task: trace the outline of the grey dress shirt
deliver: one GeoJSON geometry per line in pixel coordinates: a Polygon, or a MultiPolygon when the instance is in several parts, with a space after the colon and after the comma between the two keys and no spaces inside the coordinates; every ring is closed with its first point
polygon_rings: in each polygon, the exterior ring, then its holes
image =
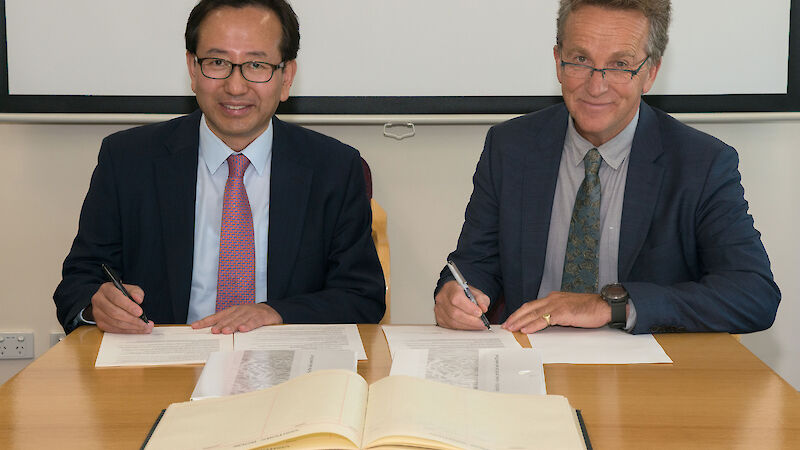
{"type": "MultiPolygon", "coordinates": [[[[636,116],[618,135],[597,148],[603,159],[599,172],[601,191],[600,219],[601,233],[598,250],[599,266],[599,288],[618,281],[618,262],[619,236],[623,201],[627,176],[629,157],[639,117],[638,110],[636,116]]],[[[571,217],[577,193],[585,175],[583,159],[588,151],[596,147],[578,133],[570,116],[561,159],[551,216],[546,253],[545,267],[537,298],[543,298],[552,292],[561,290],[564,261],[571,217]]],[[[626,323],[626,329],[631,329],[635,323],[635,310],[631,301],[631,310],[626,323]]]]}

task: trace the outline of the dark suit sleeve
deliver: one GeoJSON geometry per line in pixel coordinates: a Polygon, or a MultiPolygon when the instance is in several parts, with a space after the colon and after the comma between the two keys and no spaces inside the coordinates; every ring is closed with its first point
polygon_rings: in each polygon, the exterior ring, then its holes
{"type": "MultiPolygon", "coordinates": [[[[695,215],[694,232],[696,236],[696,261],[683,261],[688,265],[697,265],[700,276],[698,281],[688,281],[666,286],[640,281],[623,281],[636,307],[637,317],[633,332],[638,333],[673,331],[721,331],[737,333],[753,332],[768,328],[773,324],[780,298],[780,292],[773,280],[768,257],[750,215],[738,171],[738,157],[732,148],[725,146],[715,158],[705,180],[695,215]]],[[[658,252],[670,250],[655,248],[641,254],[635,263],[645,265],[658,260],[658,252]]]]}
{"type": "MultiPolygon", "coordinates": [[[[458,267],[470,285],[479,289],[494,302],[500,294],[502,282],[499,253],[499,201],[501,164],[492,147],[494,131],[490,129],[487,135],[484,147],[473,178],[473,191],[465,213],[465,220],[456,249],[448,256],[458,267]]],[[[445,283],[453,279],[446,266],[441,272],[434,296],[445,283]]]]}
{"type": "Polygon", "coordinates": [[[292,295],[278,299],[269,299],[268,304],[278,312],[286,323],[378,323],[385,313],[385,286],[383,274],[371,234],[371,212],[360,157],[354,152],[345,184],[341,187],[345,192],[334,221],[332,236],[326,254],[326,267],[321,289],[311,292],[292,295]]]}
{"type": "Polygon", "coordinates": [[[100,265],[104,263],[118,269],[120,264],[121,241],[116,187],[112,161],[107,138],[103,143],[98,158],[98,163],[93,173],[88,192],[84,201],[80,215],[78,232],[71,249],[63,264],[62,273],[62,280],[56,289],[54,296],[58,319],[68,334],[75,328],[75,320],[80,311],[91,303],[91,298],[105,280],[100,265]]]}

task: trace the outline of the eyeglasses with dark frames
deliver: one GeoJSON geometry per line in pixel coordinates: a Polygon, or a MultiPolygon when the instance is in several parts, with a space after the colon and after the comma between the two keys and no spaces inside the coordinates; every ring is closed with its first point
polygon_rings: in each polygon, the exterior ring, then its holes
{"type": "Polygon", "coordinates": [[[212,57],[202,58],[195,56],[195,60],[199,64],[202,74],[206,77],[212,79],[226,79],[232,75],[234,68],[238,67],[243,78],[249,82],[258,83],[265,83],[271,80],[276,70],[285,68],[285,61],[277,65],[262,61],[249,61],[238,64],[225,59],[212,57]]]}
{"type": "Polygon", "coordinates": [[[632,70],[628,69],[608,68],[596,68],[592,66],[582,64],[566,62],[561,60],[560,65],[565,75],[572,78],[588,79],[596,72],[600,72],[603,79],[616,84],[622,84],[630,82],[634,76],[638,75],[644,65],[649,59],[649,54],[639,65],[636,69],[632,70]]]}

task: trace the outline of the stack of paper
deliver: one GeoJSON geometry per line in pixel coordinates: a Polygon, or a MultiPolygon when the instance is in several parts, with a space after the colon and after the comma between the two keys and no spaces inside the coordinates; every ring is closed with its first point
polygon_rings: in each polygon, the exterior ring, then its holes
{"type": "Polygon", "coordinates": [[[633,335],[619,330],[607,328],[587,329],[564,327],[551,327],[528,336],[531,346],[541,352],[543,363],[600,364],[666,363],[673,362],[651,334],[633,335]]]}

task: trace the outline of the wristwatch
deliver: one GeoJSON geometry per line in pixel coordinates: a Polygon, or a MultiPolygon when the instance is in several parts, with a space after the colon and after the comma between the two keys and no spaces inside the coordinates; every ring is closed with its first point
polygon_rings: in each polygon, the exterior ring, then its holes
{"type": "Polygon", "coordinates": [[[611,320],[608,325],[608,327],[622,329],[626,326],[626,308],[629,298],[629,294],[622,284],[618,283],[612,283],[603,287],[600,294],[603,299],[608,303],[611,308],[611,320]]]}

